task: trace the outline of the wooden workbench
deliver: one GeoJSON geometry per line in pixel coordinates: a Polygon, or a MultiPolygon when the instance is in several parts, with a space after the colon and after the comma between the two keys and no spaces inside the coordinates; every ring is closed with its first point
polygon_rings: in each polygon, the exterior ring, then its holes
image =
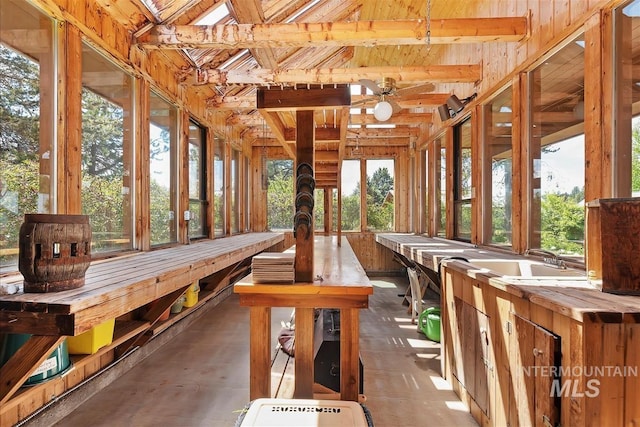
{"type": "Polygon", "coordinates": [[[341,237],[341,247],[336,236],[316,236],[314,242],[314,275],[317,279],[312,283],[276,284],[253,284],[251,274],[236,284],[233,290],[240,295],[240,305],[250,307],[250,398],[271,397],[270,349],[271,343],[271,307],[295,307],[296,330],[295,335],[295,398],[313,398],[314,364],[313,344],[314,326],[314,308],[335,308],[341,310],[340,349],[340,387],[341,399],[357,401],[359,388],[359,309],[368,308],[368,296],[373,293],[373,287],[345,237],[341,237]]]}
{"type": "MultiPolygon", "coordinates": [[[[103,322],[128,313],[151,302],[158,302],[135,327],[136,334],[132,334],[130,328],[121,328],[121,333],[131,336],[128,346],[138,345],[140,336],[153,326],[163,312],[194,282],[237,265],[256,254],[283,241],[283,233],[249,233],[213,240],[204,240],[185,245],[145,252],[138,252],[92,263],[86,273],[85,285],[73,290],[51,293],[21,293],[0,296],[0,333],[17,333],[32,334],[31,338],[0,368],[0,404],[4,403],[13,395],[29,376],[67,336],[74,336],[86,331],[103,322]]],[[[22,274],[0,278],[2,284],[22,283],[22,274]]]]}

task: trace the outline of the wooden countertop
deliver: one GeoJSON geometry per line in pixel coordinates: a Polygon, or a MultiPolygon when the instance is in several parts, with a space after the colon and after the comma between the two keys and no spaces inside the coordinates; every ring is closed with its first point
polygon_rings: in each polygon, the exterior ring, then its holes
{"type": "Polygon", "coordinates": [[[279,284],[263,283],[253,284],[251,274],[234,285],[234,291],[239,294],[275,294],[328,296],[333,295],[369,295],[373,293],[373,288],[365,272],[345,237],[342,237],[341,246],[337,246],[337,236],[314,236],[314,277],[322,277],[312,283],[287,283],[279,284]]]}
{"type": "MultiPolygon", "coordinates": [[[[284,240],[283,233],[248,233],[218,239],[197,241],[190,244],[121,256],[92,263],[86,273],[84,286],[72,290],[50,293],[18,293],[11,295],[0,295],[0,332],[27,333],[42,335],[77,335],[106,320],[112,319],[186,286],[193,282],[262,251],[284,240]]],[[[21,283],[23,279],[21,274],[1,278],[1,283],[21,283]]]]}
{"type": "Polygon", "coordinates": [[[510,254],[443,239],[403,233],[384,233],[375,235],[377,242],[426,267],[436,270],[441,259],[442,265],[471,277],[482,283],[580,321],[588,319],[617,323],[621,322],[640,323],[640,296],[619,295],[602,292],[589,283],[586,277],[560,278],[539,276],[535,277],[517,277],[503,276],[484,270],[463,261],[454,259],[444,260],[445,257],[458,256],[473,259],[524,260],[528,258],[514,254],[510,254]]]}

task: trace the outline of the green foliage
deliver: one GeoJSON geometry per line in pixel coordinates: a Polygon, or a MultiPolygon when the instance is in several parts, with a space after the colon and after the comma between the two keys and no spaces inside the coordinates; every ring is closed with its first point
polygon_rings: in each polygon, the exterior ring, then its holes
{"type": "MultiPolygon", "coordinates": [[[[360,217],[360,198],[359,191],[354,190],[353,194],[348,196],[342,196],[342,207],[341,228],[345,231],[360,231],[361,224],[360,217]]],[[[334,205],[337,205],[337,200],[335,200],[334,205]]],[[[359,189],[359,186],[355,187],[359,189]]]]}
{"type": "Polygon", "coordinates": [[[541,237],[542,241],[541,248],[564,254],[582,255],[584,251],[582,243],[584,239],[584,225],[585,219],[584,206],[579,203],[580,200],[575,200],[582,194],[582,190],[576,188],[569,194],[564,194],[550,193],[543,196],[541,202],[541,237]]]}
{"type": "Polygon", "coordinates": [[[39,151],[39,130],[40,108],[39,81],[39,68],[37,63],[0,45],[0,148],[3,158],[12,162],[18,163],[25,159],[36,159],[39,151]]]}
{"type": "Polygon", "coordinates": [[[279,174],[271,178],[270,176],[268,187],[267,198],[268,213],[267,216],[267,227],[271,230],[293,229],[294,205],[294,195],[293,176],[284,176],[279,174]]]}
{"type": "Polygon", "coordinates": [[[175,226],[175,219],[171,216],[170,195],[169,189],[160,184],[152,178],[150,185],[150,203],[151,233],[151,245],[159,244],[171,242],[173,238],[172,232],[175,226]]]}
{"type": "Polygon", "coordinates": [[[393,178],[386,167],[381,167],[372,174],[371,178],[367,177],[367,225],[370,230],[385,231],[393,230],[394,220],[394,196],[393,192],[394,186],[393,178]]]}
{"type": "MultiPolygon", "coordinates": [[[[19,163],[8,162],[3,154],[0,159],[0,250],[18,248],[19,230],[24,218],[23,213],[37,213],[39,166],[37,160],[25,159],[19,163]]],[[[4,254],[0,254],[0,265],[5,265],[14,262],[18,257],[14,250],[4,254]]]]}
{"type": "Polygon", "coordinates": [[[82,169],[84,173],[93,176],[123,176],[123,159],[123,109],[109,102],[105,99],[83,87],[82,96],[82,169]]]}

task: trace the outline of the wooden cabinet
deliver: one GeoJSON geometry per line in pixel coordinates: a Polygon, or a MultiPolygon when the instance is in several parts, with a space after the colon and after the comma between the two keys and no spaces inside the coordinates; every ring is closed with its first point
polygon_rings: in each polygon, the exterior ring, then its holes
{"type": "Polygon", "coordinates": [[[519,355],[516,359],[516,369],[511,376],[514,382],[515,400],[520,403],[515,407],[510,409],[514,414],[509,416],[511,425],[530,426],[555,426],[559,424],[560,395],[553,392],[561,380],[559,376],[561,364],[561,337],[514,313],[513,336],[512,344],[515,348],[511,355],[519,355]]]}
{"type": "Polygon", "coordinates": [[[456,315],[459,320],[458,338],[460,351],[455,354],[456,365],[453,375],[460,385],[465,388],[469,398],[474,401],[478,409],[486,415],[489,411],[488,404],[488,386],[492,375],[493,365],[491,359],[489,323],[488,316],[459,298],[454,298],[456,315]]]}
{"type": "Polygon", "coordinates": [[[637,338],[640,327],[640,305],[636,298],[610,294],[583,287],[565,280],[555,284],[546,279],[539,282],[516,283],[494,275],[475,272],[465,263],[452,261],[442,265],[442,372],[462,401],[468,405],[474,418],[483,426],[576,426],[599,425],[624,426],[640,422],[639,392],[640,388],[640,345],[637,338]]]}

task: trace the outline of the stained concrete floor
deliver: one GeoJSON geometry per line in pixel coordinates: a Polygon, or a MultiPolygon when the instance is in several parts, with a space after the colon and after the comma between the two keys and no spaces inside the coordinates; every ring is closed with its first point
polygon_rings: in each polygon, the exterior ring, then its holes
{"type": "MultiPolygon", "coordinates": [[[[247,308],[239,306],[237,295],[232,295],[204,314],[187,328],[53,425],[65,427],[86,426],[233,426],[249,398],[249,313],[247,308]]],[[[477,426],[467,410],[440,375],[440,345],[429,340],[412,325],[401,297],[408,283],[405,277],[372,278],[374,289],[369,308],[360,312],[361,326],[360,346],[364,369],[364,396],[375,427],[430,426],[477,426]]],[[[273,333],[280,329],[280,321],[290,320],[291,308],[279,308],[272,311],[273,333]]]]}

